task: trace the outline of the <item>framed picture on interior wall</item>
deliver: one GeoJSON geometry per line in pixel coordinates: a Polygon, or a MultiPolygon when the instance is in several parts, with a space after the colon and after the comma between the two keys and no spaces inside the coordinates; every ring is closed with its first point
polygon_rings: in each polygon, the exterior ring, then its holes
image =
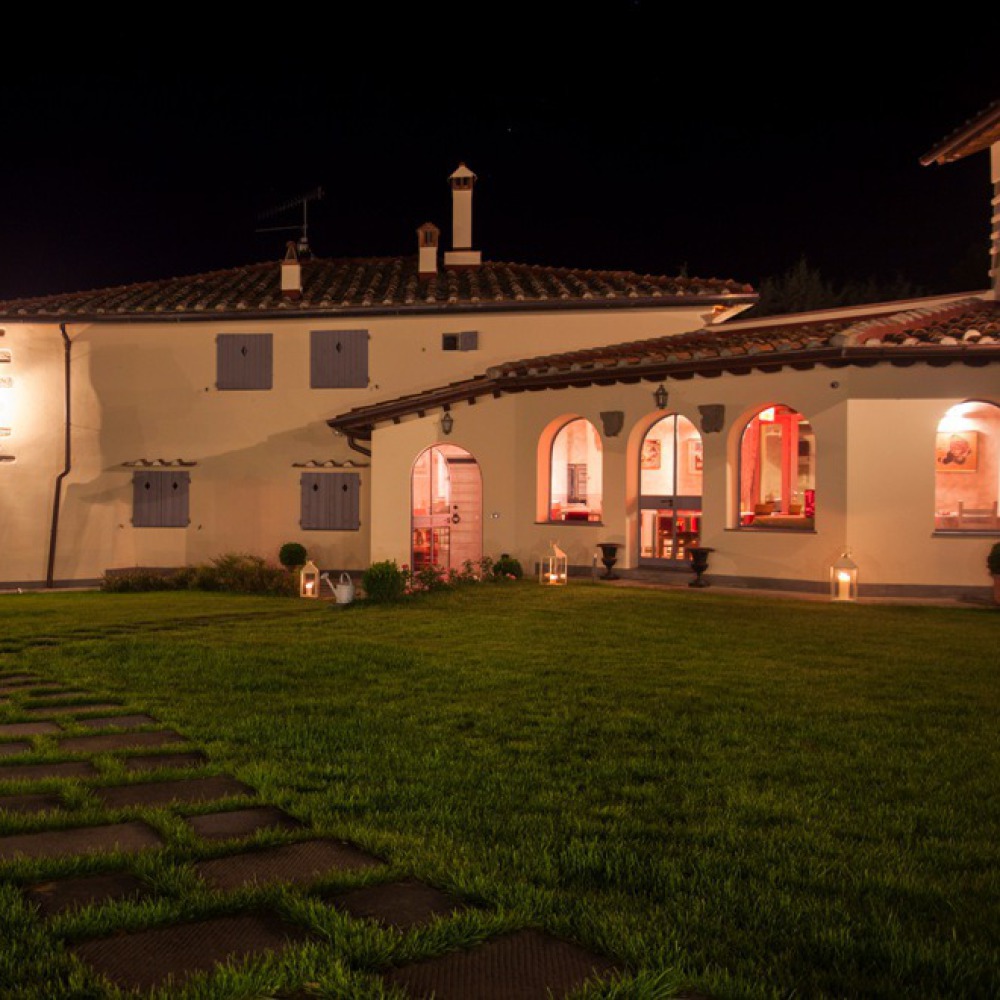
{"type": "Polygon", "coordinates": [[[643,442],[641,457],[641,470],[659,470],[661,467],[661,441],[657,439],[647,439],[643,442]]]}
{"type": "Polygon", "coordinates": [[[688,472],[694,474],[700,474],[703,470],[703,442],[699,439],[690,439],[687,443],[688,472]]]}
{"type": "Polygon", "coordinates": [[[939,472],[956,472],[973,473],[977,471],[979,450],[978,431],[947,431],[937,433],[936,440],[935,467],[939,472]]]}

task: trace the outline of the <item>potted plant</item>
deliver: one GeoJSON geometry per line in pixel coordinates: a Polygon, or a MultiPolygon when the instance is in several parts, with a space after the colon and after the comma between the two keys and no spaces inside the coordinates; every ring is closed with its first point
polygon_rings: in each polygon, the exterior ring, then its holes
{"type": "Polygon", "coordinates": [[[987,557],[987,566],[989,573],[993,576],[994,592],[994,602],[1000,606],[1000,542],[996,542],[992,547],[987,557]]]}

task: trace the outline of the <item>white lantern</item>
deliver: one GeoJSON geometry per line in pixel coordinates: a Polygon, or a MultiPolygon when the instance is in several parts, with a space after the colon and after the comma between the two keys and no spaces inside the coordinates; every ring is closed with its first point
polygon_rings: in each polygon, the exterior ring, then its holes
{"type": "Polygon", "coordinates": [[[831,599],[835,601],[852,602],[858,599],[858,566],[850,557],[848,550],[830,566],[830,577],[831,599]]]}
{"type": "Polygon", "coordinates": [[[318,598],[320,585],[320,572],[317,566],[311,561],[307,561],[300,571],[300,596],[304,598],[318,598]]]}
{"type": "Polygon", "coordinates": [[[551,546],[551,554],[539,561],[539,582],[544,585],[553,586],[566,585],[568,580],[568,560],[565,552],[553,542],[551,546]]]}

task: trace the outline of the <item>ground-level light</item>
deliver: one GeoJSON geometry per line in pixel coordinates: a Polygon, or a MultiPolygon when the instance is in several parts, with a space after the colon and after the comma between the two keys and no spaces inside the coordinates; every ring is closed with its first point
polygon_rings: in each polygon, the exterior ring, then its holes
{"type": "Polygon", "coordinates": [[[553,586],[566,585],[568,580],[568,559],[565,552],[553,542],[551,546],[551,554],[539,561],[539,582],[544,585],[553,586]]]}
{"type": "Polygon", "coordinates": [[[300,571],[300,596],[306,598],[318,598],[320,585],[320,572],[317,566],[311,561],[307,561],[300,571]]]}
{"type": "Polygon", "coordinates": [[[858,566],[850,557],[849,552],[844,552],[842,556],[830,566],[830,577],[831,599],[835,601],[856,601],[858,597],[858,566]]]}

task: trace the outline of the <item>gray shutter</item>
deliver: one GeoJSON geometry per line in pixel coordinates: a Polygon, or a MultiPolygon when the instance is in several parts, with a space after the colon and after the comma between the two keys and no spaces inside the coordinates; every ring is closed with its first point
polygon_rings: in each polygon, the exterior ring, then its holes
{"type": "Polygon", "coordinates": [[[132,523],[134,527],[156,527],[158,518],[160,489],[157,477],[159,473],[145,472],[135,472],[133,476],[133,506],[132,523]]]}
{"type": "Polygon", "coordinates": [[[186,472],[177,472],[172,471],[161,473],[161,527],[185,527],[190,523],[189,514],[189,492],[190,474],[186,472]]]}
{"type": "Polygon", "coordinates": [[[217,336],[217,388],[221,390],[267,390],[273,387],[273,334],[263,334],[221,334],[217,336]]]}
{"type": "Polygon", "coordinates": [[[310,339],[310,387],[315,388],[363,388],[368,386],[368,332],[364,330],[332,331],[321,331],[313,330],[310,339]]]}
{"type": "Polygon", "coordinates": [[[301,527],[305,530],[358,530],[360,526],[360,476],[355,473],[303,473],[300,480],[301,502],[301,527]]]}
{"type": "Polygon", "coordinates": [[[472,351],[478,349],[478,331],[465,331],[458,334],[458,349],[461,351],[472,351]]]}

